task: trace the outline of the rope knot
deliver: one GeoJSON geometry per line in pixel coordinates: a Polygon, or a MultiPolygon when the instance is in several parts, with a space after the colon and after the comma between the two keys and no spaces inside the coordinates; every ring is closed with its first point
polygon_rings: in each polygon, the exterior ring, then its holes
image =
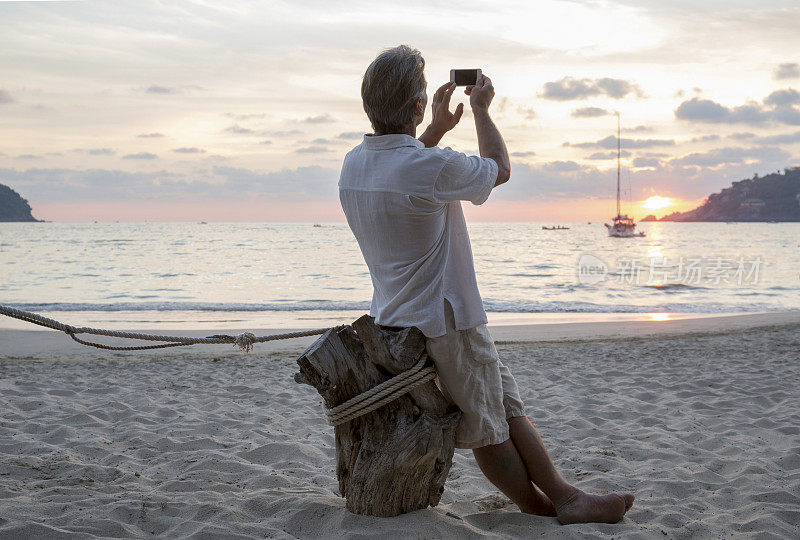
{"type": "Polygon", "coordinates": [[[234,345],[239,347],[242,351],[249,352],[251,351],[256,340],[256,336],[250,332],[244,332],[237,335],[234,340],[234,345]]]}

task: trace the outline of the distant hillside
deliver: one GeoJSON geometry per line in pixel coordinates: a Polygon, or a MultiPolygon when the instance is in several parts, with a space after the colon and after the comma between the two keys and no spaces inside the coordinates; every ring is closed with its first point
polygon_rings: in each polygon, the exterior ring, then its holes
{"type": "Polygon", "coordinates": [[[23,198],[14,190],[7,186],[0,184],[0,222],[32,222],[39,221],[32,216],[31,212],[31,208],[27,201],[23,198]]]}
{"type": "MultiPolygon", "coordinates": [[[[733,182],[732,186],[709,196],[704,204],[693,210],[682,213],[678,212],[662,217],[659,221],[700,222],[736,221],[747,222],[762,222],[766,221],[793,222],[800,222],[800,166],[785,170],[783,174],[775,173],[765,176],[733,182]]],[[[645,220],[652,221],[656,219],[649,216],[645,220]]]]}

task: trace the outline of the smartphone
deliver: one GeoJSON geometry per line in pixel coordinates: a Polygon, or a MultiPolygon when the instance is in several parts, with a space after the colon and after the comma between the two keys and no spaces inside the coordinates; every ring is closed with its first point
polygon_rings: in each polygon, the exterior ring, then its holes
{"type": "Polygon", "coordinates": [[[481,75],[481,69],[451,69],[450,74],[450,83],[455,82],[457,86],[462,86],[475,85],[478,79],[481,75]]]}

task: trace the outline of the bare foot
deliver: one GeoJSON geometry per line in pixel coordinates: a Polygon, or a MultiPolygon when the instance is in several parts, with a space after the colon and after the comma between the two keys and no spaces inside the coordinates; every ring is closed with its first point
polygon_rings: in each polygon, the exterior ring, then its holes
{"type": "Polygon", "coordinates": [[[556,508],[558,521],[562,524],[587,523],[593,522],[604,523],[615,523],[621,520],[624,515],[633,505],[634,495],[628,494],[590,495],[576,488],[575,492],[563,503],[556,508]]]}
{"type": "Polygon", "coordinates": [[[536,494],[536,498],[525,505],[519,507],[521,512],[534,515],[556,517],[557,515],[555,507],[549,498],[533,483],[533,488],[536,494]]]}

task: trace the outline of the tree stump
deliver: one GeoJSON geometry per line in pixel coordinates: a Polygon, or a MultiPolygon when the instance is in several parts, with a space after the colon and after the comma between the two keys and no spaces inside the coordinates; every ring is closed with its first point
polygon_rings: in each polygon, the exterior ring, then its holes
{"type": "MultiPolygon", "coordinates": [[[[337,475],[341,495],[346,498],[346,506],[351,512],[386,517],[438,505],[453,458],[456,426],[462,414],[457,407],[449,404],[432,380],[391,402],[365,415],[334,427],[337,459],[337,475]]],[[[329,329],[297,359],[301,371],[295,375],[296,382],[313,385],[323,397],[325,405],[330,409],[412,367],[425,355],[425,336],[415,327],[396,330],[376,325],[372,317],[364,315],[352,324],[329,329]]]]}

